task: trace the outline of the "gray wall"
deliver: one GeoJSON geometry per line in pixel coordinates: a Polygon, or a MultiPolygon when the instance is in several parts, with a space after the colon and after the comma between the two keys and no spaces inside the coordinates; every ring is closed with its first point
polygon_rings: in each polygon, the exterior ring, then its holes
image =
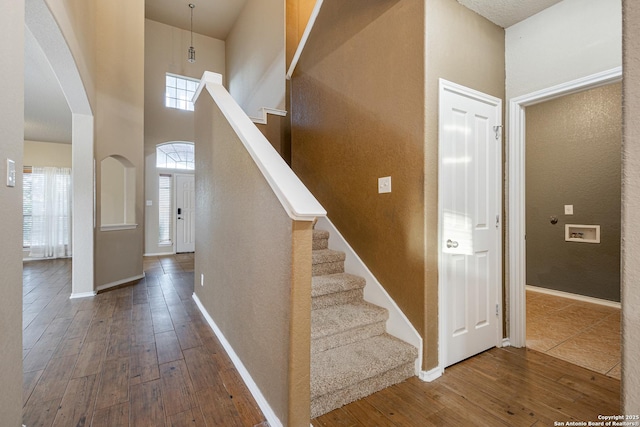
{"type": "Polygon", "coordinates": [[[620,196],[621,178],[620,174],[621,136],[621,84],[618,83],[566,96],[526,108],[526,150],[527,284],[572,293],[620,302],[620,196]],[[601,244],[566,242],[564,229],[566,224],[596,224],[601,226],[601,244]],[[574,205],[574,215],[564,215],[564,204],[574,205]],[[549,220],[553,214],[560,220],[553,226],[549,220]]]}

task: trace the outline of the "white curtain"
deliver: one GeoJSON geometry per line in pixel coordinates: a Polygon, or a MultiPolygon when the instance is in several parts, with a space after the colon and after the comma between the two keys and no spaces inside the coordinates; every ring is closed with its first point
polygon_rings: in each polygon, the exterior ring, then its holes
{"type": "Polygon", "coordinates": [[[38,258],[51,258],[70,257],[72,253],[72,240],[71,236],[72,226],[71,168],[35,167],[32,170],[32,217],[31,246],[30,256],[38,258]]]}

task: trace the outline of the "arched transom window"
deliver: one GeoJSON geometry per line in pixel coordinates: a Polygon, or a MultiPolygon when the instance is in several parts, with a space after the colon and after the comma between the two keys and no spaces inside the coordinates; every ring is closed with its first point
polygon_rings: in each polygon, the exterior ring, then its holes
{"type": "Polygon", "coordinates": [[[193,170],[195,169],[194,160],[194,144],[190,142],[171,142],[159,145],[158,144],[156,151],[156,168],[174,169],[193,170]]]}

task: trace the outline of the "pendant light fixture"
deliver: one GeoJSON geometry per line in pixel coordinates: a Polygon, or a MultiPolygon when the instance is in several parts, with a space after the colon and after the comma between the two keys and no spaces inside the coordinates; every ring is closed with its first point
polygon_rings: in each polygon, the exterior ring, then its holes
{"type": "Polygon", "coordinates": [[[191,37],[191,42],[190,46],[188,50],[188,62],[193,63],[196,61],[195,54],[195,50],[193,46],[193,9],[195,8],[195,4],[190,3],[189,5],[191,17],[191,23],[190,27],[191,37]]]}

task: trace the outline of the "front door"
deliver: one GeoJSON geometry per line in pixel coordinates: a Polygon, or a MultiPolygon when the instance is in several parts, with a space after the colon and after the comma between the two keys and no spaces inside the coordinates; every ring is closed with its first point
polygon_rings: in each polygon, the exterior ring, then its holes
{"type": "Polygon", "coordinates": [[[439,268],[441,300],[441,340],[444,368],[495,346],[500,342],[501,320],[501,142],[501,100],[449,82],[441,80],[440,89],[439,172],[439,221],[440,255],[439,268]]]}
{"type": "Polygon", "coordinates": [[[195,252],[195,196],[194,175],[176,175],[176,253],[195,252]]]}

